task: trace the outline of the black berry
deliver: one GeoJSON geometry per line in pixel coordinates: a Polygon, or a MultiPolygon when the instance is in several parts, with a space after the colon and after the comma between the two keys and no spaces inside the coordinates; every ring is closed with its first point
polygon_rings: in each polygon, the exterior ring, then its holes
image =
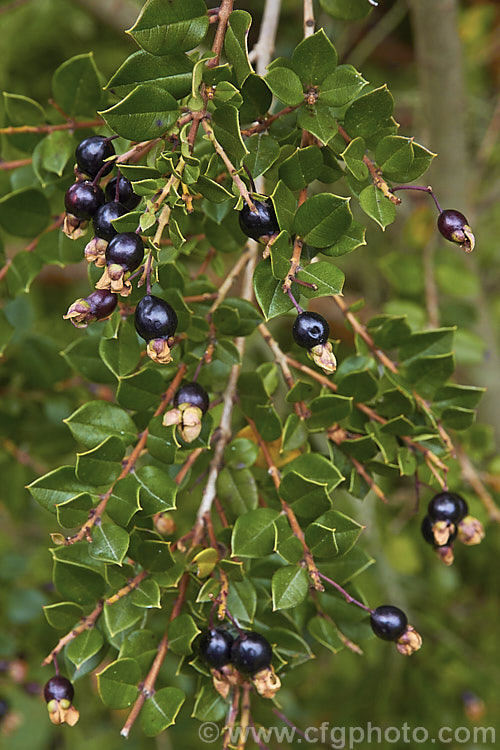
{"type": "Polygon", "coordinates": [[[66,678],[58,675],[51,678],[44,686],[44,698],[48,704],[52,699],[58,701],[67,700],[71,703],[74,696],[74,688],[71,682],[66,678]]]}
{"type": "Polygon", "coordinates": [[[108,264],[115,264],[120,265],[127,271],[133,271],[140,265],[144,257],[144,245],[140,236],[134,232],[118,233],[110,240],[106,248],[105,256],[108,264]]]}
{"type": "Polygon", "coordinates": [[[268,237],[280,231],[271,198],[267,198],[265,201],[261,201],[253,199],[254,204],[257,209],[257,213],[252,212],[246,202],[239,214],[239,224],[241,229],[245,235],[255,240],[268,237]]]}
{"type": "Polygon", "coordinates": [[[313,312],[303,312],[298,314],[293,325],[292,334],[295,342],[300,346],[309,350],[318,345],[325,344],[329,338],[330,329],[327,321],[320,314],[313,312]]]}
{"type": "MultiPolygon", "coordinates": [[[[111,141],[103,136],[93,136],[83,140],[77,147],[75,154],[77,163],[82,171],[94,178],[103,167],[105,160],[115,154],[115,150],[111,141]]],[[[106,166],[101,175],[109,174],[113,167],[113,162],[111,161],[106,166]]]]}
{"type": "Polygon", "coordinates": [[[111,222],[114,220],[127,213],[127,209],[122,204],[113,201],[113,202],[106,203],[98,209],[93,218],[93,227],[95,236],[108,241],[118,233],[111,222]]]}
{"type": "Polygon", "coordinates": [[[88,181],[76,182],[70,186],[65,195],[65,207],[67,212],[80,219],[87,220],[91,219],[99,208],[104,204],[104,195],[102,189],[88,181]]]}
{"type": "Polygon", "coordinates": [[[428,514],[433,522],[440,521],[445,521],[457,525],[468,513],[468,507],[466,501],[460,496],[454,493],[444,491],[434,496],[428,506],[428,514]]]}
{"type": "Polygon", "coordinates": [[[433,533],[433,527],[434,521],[427,514],[422,521],[421,528],[421,532],[424,539],[427,543],[431,545],[435,548],[448,546],[454,541],[457,535],[457,528],[455,527],[453,531],[449,533],[448,540],[444,544],[440,545],[437,544],[433,533]]]}
{"type": "Polygon", "coordinates": [[[94,290],[86,299],[90,306],[90,311],[97,320],[100,320],[107,317],[112,314],[112,313],[116,307],[118,299],[116,294],[114,294],[107,290],[94,290]]]}
{"type": "Polygon", "coordinates": [[[231,651],[231,663],[235,666],[237,670],[243,673],[252,675],[270,666],[272,655],[272,648],[268,641],[260,634],[252,631],[248,631],[243,635],[239,636],[234,642],[231,651]]]}
{"type": "MultiPolygon", "coordinates": [[[[130,211],[134,209],[139,203],[142,198],[134,193],[131,182],[122,175],[119,176],[118,196],[117,200],[130,211]]],[[[113,177],[106,186],[105,193],[106,201],[110,202],[116,200],[116,195],[117,177],[113,177]]]]}
{"type": "Polygon", "coordinates": [[[376,608],[370,616],[370,623],[373,631],[376,636],[384,640],[391,641],[397,641],[407,629],[408,622],[405,613],[397,607],[390,605],[383,605],[376,608]]]}
{"type": "Polygon", "coordinates": [[[143,297],[137,305],[135,313],[135,327],[140,336],[147,341],[158,338],[168,338],[174,335],[178,321],[175,311],[169,303],[162,299],[153,295],[148,294],[143,297]]]}
{"type": "Polygon", "coordinates": [[[174,398],[174,406],[177,407],[181,404],[186,403],[199,408],[203,414],[207,411],[209,404],[209,398],[204,388],[195,382],[182,385],[177,391],[174,398]]]}
{"type": "Polygon", "coordinates": [[[213,628],[202,633],[197,644],[200,657],[210,666],[219,669],[230,662],[231,650],[234,640],[233,636],[226,630],[219,628],[213,628]]]}
{"type": "Polygon", "coordinates": [[[460,212],[452,209],[451,209],[446,209],[440,213],[437,222],[438,229],[442,236],[449,241],[462,243],[464,238],[464,228],[469,225],[467,218],[460,212]]]}

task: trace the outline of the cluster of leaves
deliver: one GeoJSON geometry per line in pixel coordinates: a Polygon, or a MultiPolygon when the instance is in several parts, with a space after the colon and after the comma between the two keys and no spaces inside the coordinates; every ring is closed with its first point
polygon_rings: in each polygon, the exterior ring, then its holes
{"type": "MultiPolygon", "coordinates": [[[[403,315],[378,315],[355,333],[355,350],[329,379],[312,370],[283,327],[276,332],[283,349],[291,353],[301,378],[284,387],[280,360],[257,352],[245,360],[234,339],[254,336],[263,322],[291,312],[294,303],[283,291],[297,236],[303,242],[301,264],[291,291],[300,302],[341,294],[345,275],[331,260],[364,246],[366,216],[384,230],[397,216],[387,186],[416,180],[428,167],[434,155],[411,138],[399,136],[388,87],[373,88],[351,65],[338,65],[334,46],[322,29],[299,42],[290,59],[273,59],[264,78],[254,73],[245,47],[252,16],[238,9],[229,15],[223,50],[206,50],[209,18],[204,0],[148,0],[130,34],[140,46],[105,84],[91,54],[73,57],[55,71],[52,87],[57,109],[48,111],[26,97],[4,93],[4,138],[33,162],[12,172],[9,186],[0,200],[0,227],[6,236],[32,239],[30,245],[5,262],[5,282],[11,298],[26,292],[46,263],[65,267],[82,261],[85,238],[73,241],[57,230],[64,192],[72,180],[74,146],[87,134],[117,134],[116,153],[133,151],[132,143],[148,142],[119,168],[143,200],[138,208],[113,222],[118,231],[141,231],[154,258],[155,293],[169,301],[179,318],[172,365],[159,366],[144,360],[130,314],[144,290],[137,288],[107,323],[76,333],[63,353],[69,371],[111,390],[113,398],[86,401],[64,421],[80,448],[74,464],[56,468],[30,484],[31,495],[54,516],[65,534],[55,534],[53,581],[62,600],[44,608],[49,623],[64,634],[98,608],[89,628],[70,639],[62,652],[67,673],[74,680],[106,664],[98,673],[99,694],[107,708],[124,709],[133,705],[158,653],[159,638],[183,580],[187,581],[183,610],[167,627],[168,651],[177,657],[177,672],[200,675],[192,712],[197,719],[218,721],[226,715],[227,703],[212,687],[207,669],[192,652],[197,634],[206,627],[214,601],[221,601],[241,626],[259,630],[274,644],[275,669],[283,674],[312,657],[313,648],[325,647],[335,654],[352,638],[359,642],[370,635],[366,612],[346,603],[332,588],[310,598],[311,579],[304,561],[304,543],[321,572],[364,602],[355,580],[374,560],[356,544],[363,526],[335,508],[335,493],[342,490],[361,500],[382,477],[394,482],[414,475],[438,488],[449,452],[445,429],[464,430],[472,424],[481,389],[449,383],[454,370],[454,328],[414,331],[403,315]],[[245,180],[245,170],[264,179],[281,230],[252,276],[256,302],[220,295],[218,284],[248,242],[237,221],[244,199],[227,163],[245,180]],[[187,445],[172,426],[164,427],[158,405],[169,406],[163,395],[179,373],[190,381],[201,364],[198,380],[215,401],[196,440],[187,445]],[[194,547],[187,544],[197,527],[196,511],[206,492],[206,474],[215,471],[219,515],[194,547]],[[241,366],[229,437],[218,429],[225,404],[220,404],[232,373],[241,366]],[[177,528],[167,540],[154,525],[160,514],[174,520],[177,528]],[[65,541],[90,520],[89,538],[65,541]],[[209,253],[211,274],[192,274],[209,253]],[[214,448],[223,440],[222,460],[214,466],[214,448]],[[280,467],[279,489],[268,471],[280,467]],[[105,498],[105,513],[95,521],[95,510],[105,498]],[[304,540],[289,519],[296,519],[304,540]]],[[[141,711],[141,728],[151,737],[173,723],[185,699],[172,674],[170,686],[160,685],[141,711]]],[[[0,312],[0,342],[8,357],[16,310],[12,303],[0,312]]],[[[371,4],[322,0],[326,12],[363,16],[371,4]]],[[[88,267],[91,286],[99,272],[88,267]]]]}

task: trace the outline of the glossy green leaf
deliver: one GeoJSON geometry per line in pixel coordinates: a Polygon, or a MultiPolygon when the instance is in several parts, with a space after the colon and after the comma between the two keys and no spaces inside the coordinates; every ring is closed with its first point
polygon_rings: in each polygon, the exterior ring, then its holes
{"type": "Polygon", "coordinates": [[[125,452],[125,446],[123,441],[116,436],[110,436],[97,446],[83,453],[78,453],[76,463],[76,475],[79,480],[85,483],[92,485],[99,486],[112,483],[119,475],[122,467],[121,462],[125,452]]]}
{"type": "Polygon", "coordinates": [[[257,593],[253,584],[247,577],[240,581],[233,581],[230,583],[227,603],[229,610],[238,621],[251,624],[254,618],[257,606],[257,593]]]}
{"type": "Polygon", "coordinates": [[[141,468],[135,473],[140,485],[139,501],[144,511],[149,515],[174,509],[176,505],[177,484],[165,471],[158,467],[152,465],[148,465],[141,468]]]}
{"type": "Polygon", "coordinates": [[[352,21],[366,17],[373,10],[373,5],[367,0],[320,0],[320,5],[327,13],[335,18],[352,21]]]}
{"type": "Polygon", "coordinates": [[[66,656],[75,667],[79,669],[100,651],[103,645],[104,641],[103,637],[100,631],[95,628],[84,631],[72,641],[68,645],[65,652],[66,656]]]}
{"type": "Polygon", "coordinates": [[[126,527],[132,518],[141,508],[139,501],[139,496],[140,486],[134,474],[129,474],[115,484],[106,506],[106,513],[114,522],[121,526],[126,527]]]}
{"type": "MultiPolygon", "coordinates": [[[[287,294],[285,294],[282,287],[283,282],[274,277],[271,270],[271,264],[269,260],[259,262],[254,271],[253,282],[256,299],[266,319],[267,320],[290,311],[294,306],[287,294]]],[[[292,292],[297,298],[301,291],[296,284],[292,284],[292,292]]]]}
{"type": "MultiPolygon", "coordinates": [[[[152,368],[148,368],[129,376],[120,378],[116,397],[119,404],[125,408],[140,411],[148,409],[158,405],[161,394],[164,388],[164,383],[163,379],[158,371],[152,368]]],[[[124,358],[121,358],[121,366],[123,367],[124,358]]],[[[125,354],[125,358],[129,355],[125,354]]],[[[121,342],[119,346],[121,349],[121,342]]],[[[114,341],[118,342],[115,338],[114,341]]]]}
{"type": "Polygon", "coordinates": [[[52,79],[52,91],[55,100],[67,115],[71,117],[80,116],[94,116],[101,102],[102,88],[92,52],[84,54],[77,55],[62,63],[56,70],[52,79]]]}
{"type": "Polygon", "coordinates": [[[246,165],[254,179],[263,174],[272,166],[279,156],[280,150],[278,142],[270,136],[262,133],[256,133],[246,140],[245,144],[248,151],[245,161],[246,165]]]}
{"type": "Polygon", "coordinates": [[[324,617],[318,615],[308,621],[307,628],[312,637],[334,654],[338,653],[343,647],[343,642],[339,636],[338,629],[332,621],[324,617]]]}
{"type": "Polygon", "coordinates": [[[278,569],[272,576],[271,584],[273,601],[273,611],[295,607],[301,604],[305,599],[308,593],[309,587],[309,576],[307,570],[301,566],[296,566],[290,565],[278,569]]]}
{"type": "Polygon", "coordinates": [[[53,513],[56,513],[56,506],[90,489],[88,485],[79,481],[75,475],[75,470],[73,466],[62,466],[36,479],[36,480],[27,486],[35,500],[47,510],[53,513]]]}
{"type": "Polygon", "coordinates": [[[279,514],[275,511],[268,508],[257,508],[239,517],[236,521],[232,535],[232,552],[233,556],[237,556],[255,558],[259,558],[269,554],[273,551],[275,538],[274,522],[279,514]]]}
{"type": "Polygon", "coordinates": [[[310,245],[320,248],[329,246],[338,240],[351,224],[352,216],[349,206],[350,199],[328,193],[320,193],[309,198],[299,207],[295,216],[295,231],[310,245]]]}
{"type": "Polygon", "coordinates": [[[143,615],[142,611],[133,605],[131,601],[128,597],[122,597],[112,604],[105,603],[104,608],[104,619],[109,635],[113,638],[118,635],[131,628],[142,619],[143,615]]]}
{"type": "Polygon", "coordinates": [[[238,110],[234,107],[230,105],[224,105],[217,108],[213,114],[212,121],[215,137],[224,149],[236,166],[240,165],[242,161],[248,153],[241,137],[238,110]]]}
{"type": "Polygon", "coordinates": [[[337,120],[334,112],[332,108],[320,101],[315,104],[311,104],[300,108],[297,118],[297,125],[312,134],[322,143],[326,145],[337,133],[337,120]]]}
{"type": "Polygon", "coordinates": [[[83,611],[81,607],[71,602],[59,602],[54,604],[44,606],[43,610],[48,623],[55,629],[68,631],[76,624],[83,615],[83,611]]]}
{"type": "Polygon", "coordinates": [[[129,536],[127,532],[119,526],[109,523],[102,523],[99,525],[95,526],[92,535],[92,544],[90,547],[90,553],[92,557],[102,561],[121,565],[128,549],[129,543],[129,536]]]}
{"type": "Polygon", "coordinates": [[[390,200],[383,195],[382,191],[373,185],[370,185],[363,189],[359,197],[361,207],[369,217],[370,216],[383,230],[396,219],[396,207],[390,200]]]}
{"type": "Polygon", "coordinates": [[[308,298],[313,298],[323,296],[341,294],[345,279],[343,272],[331,263],[324,261],[310,264],[301,270],[297,275],[298,279],[310,284],[314,284],[317,288],[301,287],[301,293],[308,298]]]}
{"type": "Polygon", "coordinates": [[[224,507],[230,510],[232,515],[236,517],[258,507],[258,491],[256,483],[252,473],[246,468],[238,468],[240,469],[226,467],[219,474],[217,480],[217,494],[224,507]]]}
{"type": "Polygon", "coordinates": [[[349,65],[341,65],[321,83],[319,97],[320,102],[333,107],[340,107],[344,106],[355,98],[366,84],[365,80],[353,66],[349,65]]]}
{"type": "Polygon", "coordinates": [[[365,180],[368,176],[368,168],[363,160],[366,148],[364,138],[358,137],[349,142],[346,148],[341,155],[345,163],[347,168],[355,178],[356,180],[361,181],[365,180]]]}
{"type": "Polygon", "coordinates": [[[351,104],[346,111],[344,119],[344,127],[351,138],[363,137],[369,145],[375,141],[379,140],[378,135],[390,122],[394,107],[394,99],[385,85],[362,95],[351,104]]]}
{"type": "Polygon", "coordinates": [[[157,582],[151,578],[149,578],[141,582],[141,584],[131,593],[131,602],[138,607],[147,609],[152,608],[161,608],[160,600],[161,596],[160,588],[157,582]]]}
{"type": "Polygon", "coordinates": [[[142,84],[134,89],[122,100],[110,108],[99,113],[110,127],[114,131],[124,138],[136,141],[149,140],[158,137],[167,131],[175,122],[179,112],[177,102],[169,92],[159,87],[147,84],[142,84]]]}
{"type": "Polygon", "coordinates": [[[289,106],[297,106],[304,102],[304,96],[303,87],[300,79],[294,71],[284,67],[275,67],[270,70],[265,77],[265,81],[278,100],[289,106]]]}
{"type": "Polygon", "coordinates": [[[50,217],[50,206],[45,194],[35,188],[22,188],[3,196],[0,200],[0,226],[9,233],[18,237],[34,237],[43,231],[49,223],[50,217]]]}
{"type": "Polygon", "coordinates": [[[323,164],[323,160],[321,150],[316,146],[311,146],[304,148],[299,148],[279,165],[279,176],[292,191],[300,190],[307,186],[318,176],[323,164]]]}
{"type": "Polygon", "coordinates": [[[180,99],[190,92],[193,64],[188,56],[177,52],[159,57],[143,50],[139,50],[128,57],[107,83],[106,88],[120,96],[124,96],[140,85],[150,84],[168,91],[175,98],[180,99]]]}
{"type": "Polygon", "coordinates": [[[224,48],[228,61],[232,65],[238,87],[241,87],[253,70],[248,59],[247,39],[252,20],[251,14],[243,10],[236,10],[231,13],[228,20],[226,34],[224,40],[224,48]]]}
{"type": "Polygon", "coordinates": [[[172,687],[165,687],[155,692],[147,700],[142,710],[140,719],[141,727],[146,737],[153,737],[159,734],[174,723],[185,699],[185,695],[182,690],[172,687]]]}
{"type": "Polygon", "coordinates": [[[139,667],[137,663],[134,659],[126,658],[114,661],[97,674],[97,681],[99,693],[103,702],[108,708],[117,709],[123,709],[131,706],[138,694],[138,684],[141,676],[139,667]]]}
{"type": "Polygon", "coordinates": [[[169,623],[167,631],[168,637],[169,650],[176,654],[185,655],[192,653],[192,644],[197,635],[201,632],[190,615],[186,614],[181,614],[169,623]]]}
{"type": "Polygon", "coordinates": [[[42,268],[43,264],[39,257],[32,252],[24,251],[20,251],[14,257],[8,267],[6,277],[6,281],[9,295],[13,297],[29,291],[32,283],[42,268]]]}
{"type": "Polygon", "coordinates": [[[337,62],[337,53],[334,47],[322,28],[315,33],[303,40],[299,44],[295,49],[292,56],[292,64],[295,71],[299,76],[305,89],[312,87],[321,85],[325,78],[334,72],[337,62]]]}
{"type": "Polygon", "coordinates": [[[209,24],[205,3],[201,0],[169,0],[168,4],[162,0],[148,0],[144,6],[135,24],[128,32],[142,48],[154,55],[163,55],[186,51],[192,49],[202,41],[206,34],[209,24]]]}
{"type": "Polygon", "coordinates": [[[121,408],[109,402],[103,401],[90,401],[77,409],[71,416],[64,420],[70,429],[75,439],[87,448],[92,448],[98,445],[109,436],[117,436],[127,443],[133,442],[137,437],[137,430],[130,416],[121,408]]]}

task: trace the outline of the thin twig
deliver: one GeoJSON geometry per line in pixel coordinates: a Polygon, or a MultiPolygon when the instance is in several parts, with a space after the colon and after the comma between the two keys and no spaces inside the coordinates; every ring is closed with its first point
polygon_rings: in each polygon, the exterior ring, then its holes
{"type": "MultiPolygon", "coordinates": [[[[293,389],[295,382],[287,361],[286,357],[266,326],[263,324],[259,324],[258,329],[266,342],[269,346],[282,372],[285,381],[289,390],[293,389]]],[[[294,402],[294,408],[299,418],[304,419],[311,415],[304,401],[294,402]]]]}
{"type": "Polygon", "coordinates": [[[109,597],[105,600],[105,604],[111,605],[137,588],[144,579],[150,573],[146,570],[144,570],[139,573],[117,592],[113,595],[109,597]]]}
{"type": "Polygon", "coordinates": [[[461,445],[457,449],[457,458],[460,464],[462,472],[462,477],[474,490],[486,509],[491,520],[500,523],[500,511],[493,498],[488,491],[479,476],[475,468],[461,445]]]}
{"type": "Polygon", "coordinates": [[[202,125],[209,139],[212,143],[216,151],[224,162],[232,179],[237,187],[242,196],[252,212],[256,212],[257,210],[253,202],[246,186],[221,145],[216,138],[213,129],[206,119],[202,119],[202,125]]]}
{"type": "Polygon", "coordinates": [[[273,122],[283,116],[292,112],[302,106],[302,103],[298,105],[293,105],[288,106],[276,113],[272,115],[270,115],[265,119],[258,123],[246,129],[241,130],[242,136],[249,136],[254,134],[260,132],[267,130],[273,122]]]}
{"type": "Polygon", "coordinates": [[[77,122],[71,121],[55,125],[44,125],[34,126],[30,125],[16,126],[9,126],[0,128],[0,135],[12,135],[30,133],[50,133],[58,131],[82,129],[102,126],[106,123],[100,118],[91,121],[77,122]]]}
{"type": "Polygon", "coordinates": [[[41,666],[46,666],[50,664],[64,647],[82,633],[94,627],[96,622],[102,611],[104,605],[104,601],[100,600],[92,612],[87,617],[82,617],[78,625],[60,639],[57,645],[43,661],[41,666]]]}
{"type": "Polygon", "coordinates": [[[315,22],[314,15],[313,0],[304,0],[303,5],[303,16],[304,34],[304,38],[314,35],[315,22]]]}

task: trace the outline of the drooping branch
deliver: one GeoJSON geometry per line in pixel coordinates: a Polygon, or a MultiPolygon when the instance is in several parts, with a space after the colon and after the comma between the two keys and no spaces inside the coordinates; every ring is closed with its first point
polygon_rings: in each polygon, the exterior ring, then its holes
{"type": "Polygon", "coordinates": [[[41,666],[46,666],[50,664],[63,648],[72,641],[79,635],[85,631],[94,627],[103,609],[104,601],[100,600],[92,612],[88,616],[82,617],[78,625],[60,639],[57,645],[43,661],[41,666]]]}

